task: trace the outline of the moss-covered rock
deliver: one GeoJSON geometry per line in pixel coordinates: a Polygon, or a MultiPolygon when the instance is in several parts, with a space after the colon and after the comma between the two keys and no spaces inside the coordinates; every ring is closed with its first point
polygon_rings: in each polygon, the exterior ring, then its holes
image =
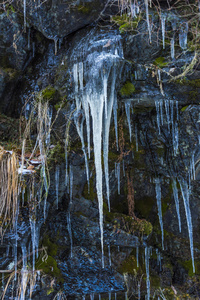
{"type": "Polygon", "coordinates": [[[129,96],[135,92],[135,86],[129,81],[127,81],[120,90],[120,95],[123,96],[129,96]]]}

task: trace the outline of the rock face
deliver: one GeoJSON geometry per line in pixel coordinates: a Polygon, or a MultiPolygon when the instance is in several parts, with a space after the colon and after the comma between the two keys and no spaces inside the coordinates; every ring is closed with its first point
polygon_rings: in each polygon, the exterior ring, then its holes
{"type": "MultiPolygon", "coordinates": [[[[22,1],[14,1],[8,12],[0,14],[2,33],[0,56],[0,145],[17,153],[21,166],[18,172],[23,174],[19,179],[19,205],[16,212],[14,229],[10,224],[11,220],[0,211],[0,223],[2,235],[0,270],[6,270],[19,278],[6,288],[5,299],[9,299],[14,291],[19,299],[27,299],[34,285],[32,299],[44,299],[88,297],[93,298],[95,293],[110,299],[115,292],[120,299],[134,294],[137,299],[152,296],[169,299],[196,299],[200,297],[198,282],[200,274],[199,255],[200,243],[199,228],[200,224],[199,185],[200,176],[199,159],[200,73],[198,65],[199,58],[191,49],[194,41],[189,26],[188,47],[183,40],[178,47],[178,36],[185,34],[185,20],[180,14],[174,28],[173,21],[178,12],[164,10],[165,24],[160,20],[155,8],[149,9],[150,19],[154,25],[150,42],[148,21],[143,14],[144,7],[126,7],[122,16],[116,16],[109,22],[106,16],[114,14],[117,6],[104,1],[78,2],[56,1],[26,2],[26,33],[23,18],[17,13],[23,9],[22,1]],[[161,28],[164,24],[168,39],[176,38],[175,57],[171,59],[171,47],[166,37],[164,48],[161,28]],[[108,161],[109,173],[107,169],[106,136],[109,142],[108,161]],[[110,185],[110,212],[107,192],[108,181],[110,185]],[[102,237],[104,245],[104,269],[102,265],[102,237]],[[99,223],[103,212],[103,233],[99,223]],[[99,203],[103,192],[103,209],[99,203]],[[101,187],[97,189],[99,177],[102,181],[101,187]],[[94,136],[96,123],[99,125],[94,136]],[[35,270],[41,270],[40,277],[35,270]],[[22,136],[18,135],[18,125],[22,136]],[[196,269],[194,276],[193,261],[196,269]],[[96,136],[100,137],[96,144],[96,136]],[[100,113],[102,106],[102,120],[100,113]]],[[[5,177],[0,174],[1,194],[5,191],[5,177]]],[[[7,174],[6,164],[2,164],[2,174],[7,174]]],[[[4,289],[2,281],[2,294],[4,289]]]]}
{"type": "MultiPolygon", "coordinates": [[[[107,18],[118,11],[117,3],[114,2],[110,4],[109,2],[104,0],[90,1],[85,0],[81,1],[74,1],[56,0],[51,1],[44,1],[40,3],[36,2],[26,3],[26,13],[29,23],[42,33],[46,38],[57,41],[77,30],[94,22],[102,18],[107,18]]],[[[24,10],[24,6],[22,1],[14,1],[14,5],[20,10],[24,10]]]]}

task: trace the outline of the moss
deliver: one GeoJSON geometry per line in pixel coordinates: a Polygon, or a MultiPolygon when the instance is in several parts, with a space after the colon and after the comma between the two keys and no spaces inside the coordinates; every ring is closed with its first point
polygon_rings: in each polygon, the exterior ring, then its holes
{"type": "Polygon", "coordinates": [[[77,7],[78,11],[84,14],[88,14],[91,10],[91,9],[90,5],[87,4],[86,6],[86,3],[83,4],[85,5],[78,5],[77,7]]]}
{"type": "Polygon", "coordinates": [[[165,66],[169,63],[165,62],[165,58],[163,57],[158,57],[158,59],[157,57],[153,63],[155,65],[159,67],[160,68],[166,67],[165,66]]]}
{"type": "Polygon", "coordinates": [[[90,178],[89,183],[90,184],[89,189],[89,193],[88,190],[88,184],[86,183],[84,187],[83,193],[82,193],[84,198],[87,199],[92,200],[97,199],[96,188],[95,190],[94,183],[94,178],[90,178]]]}
{"type": "Polygon", "coordinates": [[[57,254],[58,248],[57,244],[56,244],[51,241],[50,240],[48,236],[45,236],[42,242],[42,245],[45,247],[47,247],[47,253],[51,256],[56,256],[57,254]]]}
{"type": "Polygon", "coordinates": [[[53,290],[55,289],[51,288],[47,290],[47,297],[49,295],[53,292],[55,291],[53,290]]]}
{"type": "Polygon", "coordinates": [[[134,255],[130,255],[128,258],[123,261],[121,266],[120,266],[118,270],[120,274],[126,273],[131,274],[135,274],[136,272],[139,268],[139,266],[137,266],[137,260],[135,256],[134,255]]]}
{"type": "Polygon", "coordinates": [[[65,161],[65,150],[63,145],[62,145],[58,142],[54,148],[50,149],[50,151],[48,157],[48,163],[51,164],[57,164],[57,163],[59,164],[65,161]]]}
{"type": "Polygon", "coordinates": [[[120,95],[123,96],[129,96],[133,93],[135,92],[135,87],[131,82],[127,81],[120,90],[120,95]]]}
{"type": "Polygon", "coordinates": [[[144,219],[133,218],[133,217],[122,214],[116,213],[107,212],[104,207],[104,211],[106,211],[106,216],[105,214],[107,221],[108,221],[112,222],[116,228],[117,229],[121,229],[129,233],[129,234],[133,234],[138,236],[141,237],[144,235],[149,235],[152,233],[153,227],[151,223],[144,219]]]}
{"type": "Polygon", "coordinates": [[[188,273],[189,277],[190,276],[200,275],[200,263],[199,261],[195,261],[195,273],[193,273],[192,260],[190,259],[191,260],[183,261],[179,261],[179,262],[185,269],[188,273]]]}
{"type": "Polygon", "coordinates": [[[47,256],[49,257],[47,259],[43,261],[43,259],[41,258],[36,261],[36,269],[41,270],[46,274],[47,274],[55,278],[60,282],[62,282],[64,281],[62,275],[61,270],[58,268],[56,260],[51,256],[47,256]]]}
{"type": "Polygon", "coordinates": [[[61,100],[60,97],[59,93],[55,88],[51,86],[48,86],[40,92],[38,93],[37,98],[37,99],[42,101],[43,102],[47,102],[47,101],[51,103],[51,104],[55,104],[61,100]]]}
{"type": "Polygon", "coordinates": [[[139,17],[134,19],[134,20],[127,15],[128,14],[124,14],[120,16],[116,16],[112,17],[111,21],[118,25],[119,26],[119,30],[122,34],[126,32],[127,31],[134,31],[138,26],[138,22],[139,24],[140,19],[139,17]]]}
{"type": "Polygon", "coordinates": [[[200,79],[189,80],[187,79],[179,79],[175,81],[177,84],[190,86],[196,88],[200,88],[200,79]]]}
{"type": "Polygon", "coordinates": [[[161,283],[160,277],[157,275],[151,275],[150,279],[151,281],[151,286],[155,288],[159,288],[161,283]]]}
{"type": "Polygon", "coordinates": [[[187,105],[183,107],[181,109],[182,113],[183,112],[187,109],[188,105],[187,105]]]}

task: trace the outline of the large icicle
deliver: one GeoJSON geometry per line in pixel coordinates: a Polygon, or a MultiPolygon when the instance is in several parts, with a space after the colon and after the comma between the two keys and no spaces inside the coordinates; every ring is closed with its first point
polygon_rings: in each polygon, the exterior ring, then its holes
{"type": "Polygon", "coordinates": [[[179,230],[181,233],[181,220],[180,215],[179,204],[178,191],[176,181],[173,177],[172,182],[172,186],[173,192],[175,203],[177,215],[178,218],[179,230]]]}
{"type": "Polygon", "coordinates": [[[83,154],[84,152],[85,161],[86,173],[88,185],[88,192],[89,190],[89,169],[87,156],[85,148],[84,136],[83,131],[84,116],[83,112],[80,109],[79,111],[77,110],[74,114],[74,119],[77,131],[81,140],[82,148],[83,154]]]}
{"type": "Polygon", "coordinates": [[[193,242],[193,235],[192,220],[191,216],[189,200],[190,192],[186,180],[182,179],[183,180],[179,180],[179,182],[183,199],[187,223],[189,236],[190,244],[190,248],[192,261],[193,273],[195,273],[194,257],[193,242]]]}
{"type": "MultiPolygon", "coordinates": [[[[104,267],[103,233],[103,194],[102,187],[103,183],[102,158],[102,136],[103,138],[103,147],[104,167],[108,202],[109,200],[109,182],[108,159],[108,152],[109,132],[112,112],[114,103],[116,108],[115,93],[115,85],[116,77],[115,66],[118,59],[123,57],[123,52],[120,43],[121,37],[115,35],[110,46],[106,46],[105,41],[106,41],[105,37],[101,40],[96,40],[90,37],[90,41],[83,40],[83,44],[79,44],[83,46],[82,53],[89,53],[84,59],[84,64],[80,63],[75,63],[73,70],[75,89],[76,108],[78,112],[82,107],[85,117],[87,127],[87,120],[90,120],[90,116],[91,114],[93,133],[93,141],[94,157],[96,176],[96,187],[99,209],[99,217],[101,241],[102,259],[102,266],[104,267]],[[100,49],[94,51],[94,47],[100,47],[100,49]],[[83,88],[83,76],[84,78],[85,85],[83,88]],[[108,80],[111,80],[111,84],[108,85],[108,80]]],[[[75,53],[75,59],[77,62],[77,53],[75,53]]],[[[90,125],[88,121],[88,129],[90,125]]],[[[80,52],[80,47],[77,51],[80,52]]]]}
{"type": "Polygon", "coordinates": [[[156,196],[158,212],[159,220],[162,236],[162,247],[164,251],[164,233],[163,228],[162,211],[161,194],[161,187],[160,180],[161,179],[157,178],[155,180],[156,187],[155,185],[156,192],[156,196]]]}

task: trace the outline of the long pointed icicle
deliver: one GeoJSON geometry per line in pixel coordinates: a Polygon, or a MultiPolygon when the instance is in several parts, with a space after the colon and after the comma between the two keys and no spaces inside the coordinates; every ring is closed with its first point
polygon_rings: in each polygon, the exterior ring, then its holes
{"type": "Polygon", "coordinates": [[[172,184],[173,193],[175,202],[176,209],[178,220],[179,228],[179,232],[181,232],[181,222],[180,213],[179,206],[178,191],[176,181],[173,177],[172,184]]]}
{"type": "Polygon", "coordinates": [[[184,203],[186,217],[188,229],[190,244],[190,248],[192,261],[193,273],[195,273],[194,257],[193,240],[193,235],[192,220],[190,208],[189,199],[189,190],[188,185],[186,181],[187,180],[181,179],[183,180],[179,180],[179,182],[183,199],[184,203]]]}
{"type": "Polygon", "coordinates": [[[156,196],[158,212],[159,220],[162,236],[162,248],[164,251],[164,232],[163,228],[162,211],[161,194],[161,187],[160,180],[161,179],[157,178],[155,180],[156,188],[155,186],[156,190],[156,196]]]}

